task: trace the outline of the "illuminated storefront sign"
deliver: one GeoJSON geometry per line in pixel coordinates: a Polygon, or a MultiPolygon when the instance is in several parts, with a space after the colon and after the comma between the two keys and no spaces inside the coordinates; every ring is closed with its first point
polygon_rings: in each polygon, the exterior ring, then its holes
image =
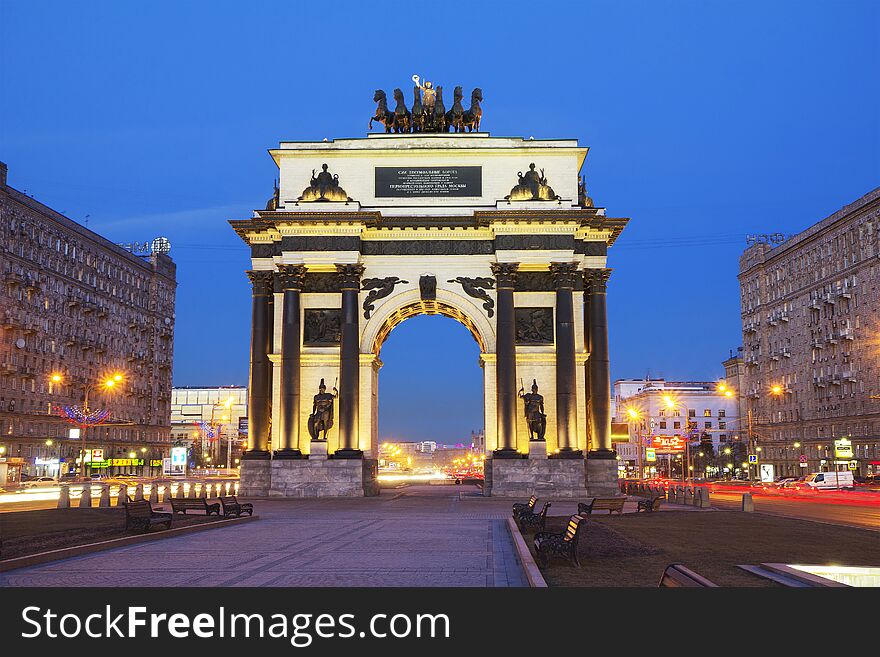
{"type": "Polygon", "coordinates": [[[655,450],[651,448],[647,448],[646,451],[646,461],[649,462],[655,462],[656,460],[656,452],[655,450]]]}

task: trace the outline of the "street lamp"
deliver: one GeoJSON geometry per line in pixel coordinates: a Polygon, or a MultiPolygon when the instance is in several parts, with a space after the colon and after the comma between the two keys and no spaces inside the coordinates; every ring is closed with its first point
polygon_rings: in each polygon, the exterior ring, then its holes
{"type": "MultiPolygon", "coordinates": [[[[80,448],[79,473],[82,477],[85,472],[85,428],[91,426],[96,426],[109,417],[109,412],[100,412],[93,418],[89,405],[89,398],[92,390],[102,390],[110,392],[118,388],[118,384],[124,380],[124,375],[118,371],[99,380],[85,385],[83,395],[83,404],[81,410],[68,417],[69,422],[79,425],[81,444],[80,448]]],[[[58,371],[49,376],[52,383],[61,384],[64,380],[64,375],[58,371]]],[[[59,474],[60,472],[60,454],[59,456],[59,474]]]]}
{"type": "Polygon", "coordinates": [[[643,448],[642,427],[642,418],[639,410],[633,407],[627,409],[628,424],[636,423],[637,443],[637,458],[638,478],[640,481],[643,477],[642,452],[643,448]]]}
{"type": "MultiPolygon", "coordinates": [[[[663,398],[667,408],[673,410],[680,406],[683,409],[685,426],[684,426],[685,460],[684,466],[682,469],[682,483],[687,484],[687,479],[690,475],[690,442],[689,419],[689,410],[686,404],[675,400],[669,395],[665,395],[663,398]]],[[[671,466],[670,468],[670,479],[671,477],[671,466]]]]}

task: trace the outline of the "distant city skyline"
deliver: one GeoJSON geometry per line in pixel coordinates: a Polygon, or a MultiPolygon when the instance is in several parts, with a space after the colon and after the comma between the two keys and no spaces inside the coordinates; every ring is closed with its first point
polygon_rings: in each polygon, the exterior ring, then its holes
{"type": "MultiPolygon", "coordinates": [[[[243,385],[247,382],[250,299],[248,250],[226,223],[265,205],[278,172],[266,151],[283,139],[316,140],[365,135],[375,89],[402,88],[409,99],[412,73],[450,87],[483,88],[483,129],[495,135],[574,138],[591,148],[584,171],[591,197],[611,215],[633,219],[610,253],[609,313],[612,378],[650,376],[681,380],[711,380],[723,374],[721,363],[741,342],[737,265],[748,233],[799,232],[874,188],[880,175],[880,89],[865,82],[876,78],[878,5],[874,3],[646,3],[590,2],[561,8],[569,25],[589,27],[587,39],[562,39],[550,30],[529,32],[529,40],[513,39],[532,3],[472,7],[469,24],[415,5],[401,18],[354,3],[337,3],[333,32],[303,29],[297,39],[265,39],[267,25],[320,25],[326,18],[324,6],[266,2],[243,9],[237,3],[133,5],[4,1],[0,7],[2,84],[9,92],[0,107],[0,159],[9,165],[9,184],[115,242],[147,241],[161,234],[170,238],[178,273],[174,385],[243,385]],[[384,56],[425,23],[435,48],[408,49],[405,57],[384,56]],[[230,48],[229,43],[259,43],[259,48],[230,48]]],[[[481,373],[468,332],[450,320],[414,317],[395,329],[382,353],[380,435],[425,430],[427,440],[482,428],[481,373]]]]}

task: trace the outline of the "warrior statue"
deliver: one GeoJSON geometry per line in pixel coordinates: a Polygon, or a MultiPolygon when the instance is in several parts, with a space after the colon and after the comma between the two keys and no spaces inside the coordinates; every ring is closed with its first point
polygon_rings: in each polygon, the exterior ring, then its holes
{"type": "Polygon", "coordinates": [[[535,164],[531,163],[528,170],[525,174],[518,172],[519,184],[512,189],[510,193],[505,199],[511,201],[536,200],[559,200],[560,198],[547,183],[547,179],[544,174],[544,170],[542,168],[539,174],[535,169],[535,164]]]}
{"type": "Polygon", "coordinates": [[[346,202],[351,200],[343,189],[339,186],[338,175],[329,174],[327,163],[322,165],[322,171],[316,175],[313,168],[309,187],[304,190],[298,201],[308,202],[321,201],[329,201],[346,202]]]}
{"type": "Polygon", "coordinates": [[[319,385],[319,393],[313,397],[313,411],[309,417],[308,422],[308,430],[312,440],[327,440],[327,433],[333,425],[334,419],[334,402],[338,394],[338,389],[334,386],[332,394],[326,392],[326,388],[323,377],[319,385]],[[323,431],[323,438],[320,437],[323,431]]]}
{"type": "Polygon", "coordinates": [[[524,387],[521,387],[518,393],[523,400],[524,404],[524,412],[529,431],[530,441],[543,441],[546,428],[546,416],[544,412],[543,396],[538,393],[538,386],[534,378],[530,393],[524,393],[524,387]]]}

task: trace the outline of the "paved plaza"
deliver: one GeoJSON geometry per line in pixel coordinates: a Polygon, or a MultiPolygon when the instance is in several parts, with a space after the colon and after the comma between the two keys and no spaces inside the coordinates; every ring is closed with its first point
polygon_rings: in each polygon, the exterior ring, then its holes
{"type": "Polygon", "coordinates": [[[512,502],[481,497],[477,486],[438,486],[416,486],[383,491],[379,498],[255,500],[258,521],[95,553],[2,574],[0,582],[3,586],[420,586],[528,586],[506,525],[512,502]]]}

